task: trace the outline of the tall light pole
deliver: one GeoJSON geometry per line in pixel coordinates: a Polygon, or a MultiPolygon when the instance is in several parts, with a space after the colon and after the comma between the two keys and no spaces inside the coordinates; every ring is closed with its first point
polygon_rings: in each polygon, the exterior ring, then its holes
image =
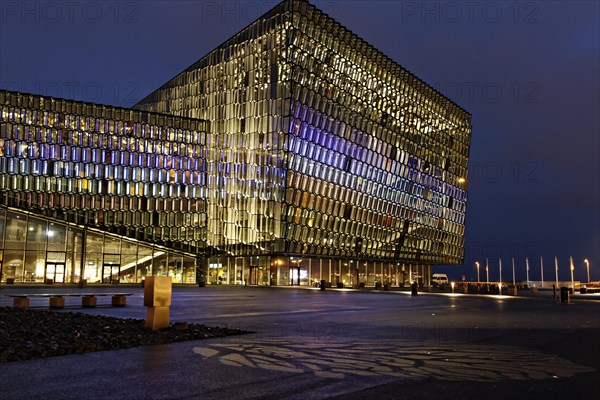
{"type": "Polygon", "coordinates": [[[515,279],[515,261],[513,256],[512,258],[512,269],[513,283],[513,287],[516,284],[515,279]]]}
{"type": "Polygon", "coordinates": [[[543,289],[544,285],[544,278],[543,261],[543,257],[540,258],[540,262],[541,280],[541,286],[543,289]]]}
{"type": "Polygon", "coordinates": [[[574,265],[572,256],[570,256],[570,269],[571,273],[572,289],[573,293],[575,292],[574,279],[574,265]]]}
{"type": "Polygon", "coordinates": [[[489,283],[489,271],[488,260],[486,257],[486,283],[489,283]]]}
{"type": "Polygon", "coordinates": [[[526,266],[527,282],[527,287],[531,286],[529,284],[529,264],[528,257],[526,257],[526,266]]]}
{"type": "Polygon", "coordinates": [[[559,288],[558,285],[558,263],[557,256],[555,256],[555,274],[556,284],[555,289],[557,292],[559,288]]]}
{"type": "MultiPolygon", "coordinates": [[[[476,262],[477,274],[477,283],[481,282],[480,281],[480,264],[477,260],[476,262]]],[[[588,268],[588,274],[589,272],[589,266],[588,268]]],[[[589,282],[589,277],[588,280],[589,282]]]]}
{"type": "Polygon", "coordinates": [[[589,263],[588,259],[585,259],[584,262],[586,264],[587,272],[587,280],[589,286],[590,280],[589,263]]]}
{"type": "Polygon", "coordinates": [[[502,262],[500,257],[499,259],[499,282],[501,285],[502,281],[502,262]]]}

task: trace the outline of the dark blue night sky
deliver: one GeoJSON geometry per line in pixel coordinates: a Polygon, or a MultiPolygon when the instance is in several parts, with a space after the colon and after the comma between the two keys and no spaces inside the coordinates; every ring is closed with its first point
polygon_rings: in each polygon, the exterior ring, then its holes
{"type": "MultiPolygon", "coordinates": [[[[490,278],[498,278],[498,257],[502,257],[504,280],[510,279],[511,257],[517,257],[517,279],[525,279],[525,257],[529,255],[532,280],[539,280],[539,257],[544,256],[546,280],[554,277],[554,256],[558,256],[560,280],[569,280],[569,255],[575,258],[575,279],[587,280],[583,259],[590,259],[592,279],[600,280],[600,3],[596,1],[321,1],[312,3],[474,115],[470,163],[465,266],[437,267],[433,271],[448,272],[452,280],[466,274],[468,280],[476,277],[474,261],[490,259],[490,278]]],[[[0,1],[0,88],[122,106],[134,104],[275,5],[272,1],[15,1],[0,1]]]]}

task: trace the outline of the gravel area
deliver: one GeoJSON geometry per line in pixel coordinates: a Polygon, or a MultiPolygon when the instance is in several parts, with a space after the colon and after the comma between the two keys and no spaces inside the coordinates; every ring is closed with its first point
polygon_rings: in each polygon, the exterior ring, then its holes
{"type": "Polygon", "coordinates": [[[107,350],[121,349],[141,346],[211,338],[242,334],[247,332],[233,329],[208,327],[203,325],[182,323],[175,323],[164,329],[153,331],[144,327],[144,320],[134,319],[125,319],[76,313],[60,313],[43,310],[26,310],[9,307],[0,307],[0,363],[107,350]]]}

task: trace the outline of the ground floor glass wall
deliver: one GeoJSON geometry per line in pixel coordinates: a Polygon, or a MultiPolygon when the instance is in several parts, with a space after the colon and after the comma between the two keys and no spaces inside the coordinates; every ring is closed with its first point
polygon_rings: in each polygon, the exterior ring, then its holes
{"type": "Polygon", "coordinates": [[[173,277],[173,283],[196,283],[196,258],[192,255],[98,231],[39,217],[33,214],[6,208],[0,208],[0,267],[1,281],[41,283],[47,282],[66,283],[77,283],[82,279],[86,279],[88,283],[139,283],[146,275],[164,275],[173,277]]]}
{"type": "Polygon", "coordinates": [[[260,257],[213,257],[209,259],[208,265],[207,284],[212,285],[224,284],[233,285],[298,286],[318,286],[321,280],[334,287],[372,287],[388,285],[394,287],[408,286],[416,280],[420,285],[429,285],[431,267],[427,265],[415,265],[374,261],[364,261],[345,259],[311,258],[306,257],[262,256],[260,257]]]}

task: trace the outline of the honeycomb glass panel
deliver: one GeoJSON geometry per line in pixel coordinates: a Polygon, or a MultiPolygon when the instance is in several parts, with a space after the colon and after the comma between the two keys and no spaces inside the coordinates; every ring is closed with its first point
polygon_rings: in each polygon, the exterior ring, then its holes
{"type": "MultiPolygon", "coordinates": [[[[355,286],[387,282],[404,283],[404,272],[434,264],[458,264],[463,261],[468,161],[471,136],[471,115],[305,0],[285,0],[134,106],[136,111],[37,97],[37,107],[28,95],[2,92],[0,130],[0,171],[2,204],[105,232],[146,242],[139,247],[134,269],[135,281],[148,274],[175,274],[182,283],[188,279],[184,261],[171,261],[170,251],[182,250],[199,257],[217,259],[226,283],[304,284],[315,277],[313,266],[319,265],[320,276],[329,282],[355,286]],[[269,279],[255,277],[255,256],[272,270],[269,279]],[[290,258],[301,259],[309,271],[290,272],[290,258]],[[41,139],[32,139],[22,127],[42,129],[41,139]],[[22,116],[28,106],[41,117],[30,121],[22,116]],[[59,102],[61,107],[49,107],[50,102],[59,102]],[[86,105],[86,113],[80,108],[65,106],[86,105]]],[[[18,233],[17,221],[7,221],[5,248],[20,246],[9,239],[18,233]]]]}

